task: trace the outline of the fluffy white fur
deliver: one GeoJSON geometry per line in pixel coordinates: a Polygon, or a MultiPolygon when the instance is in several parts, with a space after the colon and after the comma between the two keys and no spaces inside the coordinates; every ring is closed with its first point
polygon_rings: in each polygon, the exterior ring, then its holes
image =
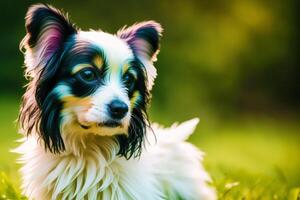
{"type": "MultiPolygon", "coordinates": [[[[159,200],[168,199],[207,200],[216,199],[215,191],[208,185],[210,178],[202,166],[203,153],[191,144],[185,141],[193,131],[198,122],[198,118],[165,129],[153,123],[152,129],[148,129],[145,138],[145,143],[140,157],[127,160],[123,157],[117,156],[120,146],[114,135],[127,132],[131,116],[130,112],[122,119],[123,128],[117,128],[92,126],[88,129],[83,129],[81,125],[97,124],[108,119],[106,111],[107,104],[117,97],[128,105],[129,111],[134,107],[128,96],[126,88],[121,84],[122,80],[119,73],[115,73],[116,70],[122,70],[128,61],[133,58],[132,44],[135,48],[135,54],[144,65],[147,73],[147,89],[151,91],[156,75],[156,70],[153,63],[159,50],[151,46],[150,42],[132,33],[143,27],[151,27],[160,36],[162,29],[156,22],[150,21],[137,24],[127,29],[123,29],[114,35],[98,31],[77,31],[75,40],[87,41],[103,49],[109,66],[109,77],[105,82],[105,86],[101,86],[91,95],[89,104],[78,104],[64,105],[63,109],[60,114],[62,118],[60,126],[60,134],[65,146],[65,151],[55,154],[45,150],[45,145],[40,133],[36,133],[34,127],[31,134],[21,140],[22,144],[15,151],[21,155],[19,162],[23,164],[21,168],[23,193],[30,199],[41,200],[69,199],[133,200],[159,200]]],[[[26,24],[35,23],[31,20],[40,20],[36,17],[32,17],[38,9],[48,10],[52,17],[44,17],[43,24],[35,45],[30,45],[28,40],[35,35],[34,31],[40,31],[27,26],[28,33],[21,44],[25,49],[25,74],[36,82],[35,78],[58,47],[62,43],[64,31],[62,23],[63,16],[52,7],[41,5],[30,7],[26,19],[26,24]]],[[[50,93],[54,92],[63,102],[68,102],[66,98],[74,98],[68,85],[58,82],[50,93]]],[[[31,117],[25,108],[23,111],[26,116],[23,122],[23,129],[28,128],[31,117]]],[[[27,106],[31,107],[35,102],[34,96],[27,95],[27,106]]],[[[34,89],[29,87],[29,92],[34,89]]]]}
{"type": "Polygon", "coordinates": [[[84,137],[79,136],[75,134],[69,134],[69,138],[64,138],[66,148],[66,152],[57,155],[45,152],[43,144],[34,136],[22,139],[22,145],[15,151],[23,155],[19,160],[23,165],[21,171],[23,178],[23,183],[22,187],[25,195],[32,199],[73,199],[132,200],[178,199],[179,196],[189,200],[212,199],[216,199],[215,191],[206,184],[211,180],[203,168],[200,163],[203,157],[203,153],[193,146],[185,141],[193,131],[199,119],[194,119],[178,125],[174,125],[170,128],[165,129],[153,124],[153,129],[155,136],[151,130],[148,130],[144,149],[140,158],[127,160],[121,157],[116,156],[118,149],[117,143],[110,137],[91,135],[84,137]]]}

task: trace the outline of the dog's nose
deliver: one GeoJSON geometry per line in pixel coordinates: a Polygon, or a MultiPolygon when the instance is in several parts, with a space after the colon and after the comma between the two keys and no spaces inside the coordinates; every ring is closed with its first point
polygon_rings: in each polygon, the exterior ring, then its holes
{"type": "Polygon", "coordinates": [[[123,102],[119,100],[114,100],[108,105],[108,109],[110,114],[112,118],[117,119],[121,119],[125,116],[128,111],[128,106],[123,102]]]}

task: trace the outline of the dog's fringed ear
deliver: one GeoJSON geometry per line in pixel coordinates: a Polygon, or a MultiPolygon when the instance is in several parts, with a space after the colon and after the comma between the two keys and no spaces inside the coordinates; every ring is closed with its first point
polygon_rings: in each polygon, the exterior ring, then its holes
{"type": "Polygon", "coordinates": [[[57,153],[63,151],[65,147],[60,132],[60,124],[61,118],[59,114],[62,106],[61,104],[51,92],[53,85],[52,83],[59,68],[59,61],[64,48],[65,42],[77,32],[76,29],[61,12],[50,6],[41,4],[37,4],[30,7],[26,15],[25,29],[27,33],[20,45],[21,50],[25,50],[25,63],[26,67],[25,71],[25,75],[29,80],[26,91],[23,97],[19,118],[19,122],[21,126],[21,132],[28,135],[34,132],[38,133],[45,143],[45,148],[50,150],[50,152],[57,153]]]}
{"type": "Polygon", "coordinates": [[[68,37],[76,32],[75,26],[70,23],[67,17],[63,15],[60,11],[50,6],[42,4],[38,4],[30,7],[27,12],[25,20],[26,20],[25,25],[26,31],[27,33],[20,45],[20,48],[23,52],[25,49],[25,64],[26,66],[25,75],[32,78],[41,67],[60,49],[68,37]]]}
{"type": "Polygon", "coordinates": [[[154,80],[157,74],[156,69],[153,65],[153,62],[157,59],[156,57],[159,51],[160,43],[160,39],[162,31],[162,28],[160,24],[154,21],[148,21],[144,22],[138,23],[129,27],[125,27],[117,32],[117,36],[126,41],[133,51],[136,56],[141,60],[145,67],[147,72],[148,80],[147,89],[151,90],[154,83],[154,80]]]}

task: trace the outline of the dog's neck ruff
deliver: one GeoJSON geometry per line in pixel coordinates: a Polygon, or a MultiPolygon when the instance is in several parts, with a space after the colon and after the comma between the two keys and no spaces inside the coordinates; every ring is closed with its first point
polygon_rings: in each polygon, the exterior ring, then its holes
{"type": "Polygon", "coordinates": [[[168,129],[163,129],[156,126],[152,126],[156,135],[154,139],[152,132],[147,134],[147,141],[141,157],[127,160],[122,157],[116,156],[119,149],[118,142],[111,137],[96,136],[91,134],[87,137],[68,137],[64,137],[66,148],[65,153],[55,154],[45,151],[44,147],[40,140],[34,135],[22,139],[22,144],[15,151],[23,156],[18,160],[23,164],[21,171],[23,180],[22,189],[24,194],[30,199],[41,199],[45,200],[64,199],[87,199],[92,200],[96,199],[105,200],[150,200],[179,199],[181,198],[195,200],[205,199],[209,200],[216,199],[215,193],[206,183],[211,180],[208,175],[200,164],[203,154],[192,145],[184,142],[193,131],[198,120],[194,119],[177,126],[175,125],[168,129]]]}
{"type": "Polygon", "coordinates": [[[116,199],[158,199],[162,194],[155,179],[153,179],[147,166],[139,167],[139,159],[126,160],[116,155],[119,149],[117,142],[113,138],[91,135],[87,137],[73,137],[66,138],[66,152],[56,155],[45,151],[42,144],[34,136],[30,137],[16,150],[24,154],[20,161],[27,164],[21,170],[23,176],[23,188],[26,196],[30,198],[39,197],[42,199],[101,199],[105,200],[116,199]],[[148,197],[143,191],[146,189],[152,195],[148,197]]]}

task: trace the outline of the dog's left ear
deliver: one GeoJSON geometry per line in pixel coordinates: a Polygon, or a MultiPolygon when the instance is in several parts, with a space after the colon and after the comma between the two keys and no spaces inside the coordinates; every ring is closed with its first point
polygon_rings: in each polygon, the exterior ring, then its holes
{"type": "Polygon", "coordinates": [[[65,148],[63,140],[60,133],[61,125],[61,117],[60,112],[62,108],[62,104],[52,91],[60,64],[60,59],[66,42],[70,39],[78,32],[74,26],[62,12],[51,6],[42,4],[38,4],[30,7],[26,15],[25,21],[26,35],[20,45],[20,49],[24,50],[25,58],[25,74],[30,80],[28,84],[27,89],[24,95],[19,117],[19,122],[24,133],[24,134],[28,135],[32,133],[36,133],[44,140],[45,148],[50,150],[50,152],[57,153],[63,151],[65,148]]]}
{"type": "Polygon", "coordinates": [[[133,51],[133,52],[141,61],[144,65],[146,69],[148,80],[147,89],[151,90],[154,83],[154,80],[157,74],[156,69],[153,65],[153,62],[157,59],[156,57],[159,51],[160,43],[160,39],[162,31],[162,28],[160,24],[154,21],[148,21],[144,22],[138,23],[129,27],[125,27],[117,32],[117,36],[126,41],[133,51]]]}
{"type": "Polygon", "coordinates": [[[64,43],[69,37],[77,32],[76,28],[62,12],[53,7],[49,5],[43,4],[37,4],[32,6],[28,9],[25,20],[26,35],[20,44],[20,49],[24,50],[25,57],[25,61],[26,69],[25,74],[30,77],[34,77],[37,72],[41,70],[51,57],[62,48],[64,43]]]}

